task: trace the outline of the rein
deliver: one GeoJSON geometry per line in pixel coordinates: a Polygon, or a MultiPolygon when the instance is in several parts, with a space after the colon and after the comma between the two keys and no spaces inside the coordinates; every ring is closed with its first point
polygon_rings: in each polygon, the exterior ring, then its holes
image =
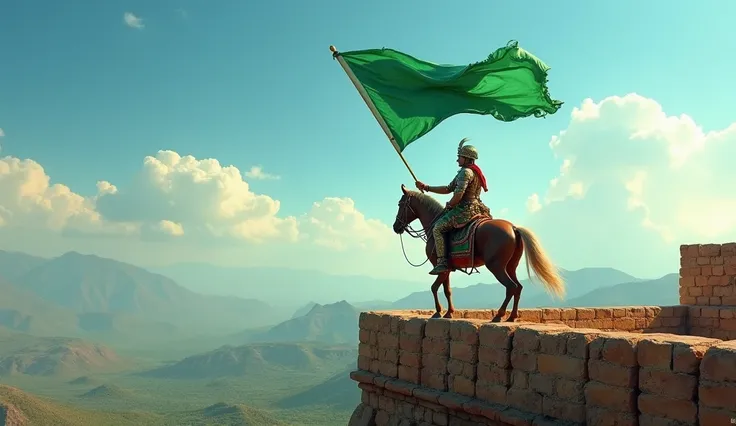
{"type": "MultiPolygon", "coordinates": [[[[398,203],[402,207],[397,215],[396,220],[406,232],[410,236],[413,238],[419,238],[426,244],[428,240],[427,234],[444,211],[436,215],[431,222],[428,228],[423,228],[419,230],[414,230],[409,223],[406,222],[407,213],[410,211],[418,217],[418,215],[415,210],[411,207],[410,202],[413,196],[409,195],[403,200],[398,203]],[[402,214],[403,218],[399,218],[399,214],[402,214]]],[[[421,267],[429,260],[429,256],[420,264],[413,264],[408,258],[403,241],[403,233],[399,235],[403,254],[407,263],[414,267],[421,267]]]]}

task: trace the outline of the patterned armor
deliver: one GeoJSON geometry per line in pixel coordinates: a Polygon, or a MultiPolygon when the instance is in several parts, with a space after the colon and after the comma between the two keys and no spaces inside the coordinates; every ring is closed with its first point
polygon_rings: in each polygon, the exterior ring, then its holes
{"type": "MultiPolygon", "coordinates": [[[[490,216],[490,209],[479,199],[482,188],[481,180],[471,168],[465,166],[460,169],[455,177],[446,188],[455,195],[462,194],[459,203],[453,208],[445,212],[436,222],[432,230],[438,262],[436,267],[430,273],[435,275],[448,270],[447,261],[446,234],[454,229],[461,228],[478,216],[490,216]]],[[[465,139],[462,140],[458,149],[458,155],[474,160],[478,158],[477,150],[472,146],[464,145],[465,139]]]]}

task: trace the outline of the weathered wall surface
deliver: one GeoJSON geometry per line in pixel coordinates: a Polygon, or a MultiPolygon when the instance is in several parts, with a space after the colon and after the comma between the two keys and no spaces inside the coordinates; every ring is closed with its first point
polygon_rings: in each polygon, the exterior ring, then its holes
{"type": "Polygon", "coordinates": [[[350,374],[362,390],[362,401],[349,421],[351,426],[376,425],[507,426],[586,425],[595,426],[726,425],[736,423],[736,243],[680,246],[680,306],[522,309],[519,323],[488,323],[495,314],[493,310],[458,311],[455,319],[429,319],[430,310],[371,312],[361,313],[358,370],[350,374]]]}
{"type": "Polygon", "coordinates": [[[362,388],[362,402],[351,419],[351,425],[524,425],[709,425],[728,424],[736,415],[736,343],[710,338],[660,333],[636,333],[574,328],[564,324],[490,323],[485,320],[461,319],[429,319],[402,312],[368,312],[360,315],[359,368],[351,376],[362,388]]]}

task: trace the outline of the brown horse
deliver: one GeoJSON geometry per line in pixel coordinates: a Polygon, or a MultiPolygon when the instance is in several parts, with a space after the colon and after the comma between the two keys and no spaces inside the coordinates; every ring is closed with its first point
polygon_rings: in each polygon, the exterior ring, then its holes
{"type": "MultiPolygon", "coordinates": [[[[556,268],[548,258],[533,232],[520,226],[515,226],[506,220],[492,219],[479,225],[474,236],[475,249],[473,259],[465,262],[454,262],[450,265],[456,268],[485,266],[505,288],[506,292],[505,298],[492,322],[499,322],[505,315],[508,304],[512,296],[514,301],[512,310],[507,321],[514,322],[518,316],[518,308],[520,296],[523,288],[516,275],[516,271],[522,255],[526,254],[527,272],[531,279],[530,266],[545,286],[547,291],[561,298],[565,292],[565,285],[556,268]]],[[[419,219],[425,232],[430,236],[427,240],[425,250],[429,260],[435,266],[437,261],[431,231],[434,222],[445,209],[436,199],[428,195],[409,190],[402,184],[403,195],[398,203],[399,207],[393,229],[398,234],[402,234],[414,220],[419,219]]],[[[455,310],[451,297],[450,272],[439,274],[431,287],[434,298],[436,311],[432,318],[439,318],[443,309],[438,297],[439,286],[443,285],[446,298],[448,302],[448,309],[443,318],[451,318],[455,310]]]]}

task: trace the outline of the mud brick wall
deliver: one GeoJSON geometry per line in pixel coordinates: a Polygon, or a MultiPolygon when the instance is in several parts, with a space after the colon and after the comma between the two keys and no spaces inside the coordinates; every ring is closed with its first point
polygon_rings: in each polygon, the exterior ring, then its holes
{"type": "Polygon", "coordinates": [[[699,417],[700,425],[710,425],[733,424],[736,417],[736,367],[736,340],[715,345],[707,351],[700,365],[700,376],[698,392],[699,417]]]}
{"type": "Polygon", "coordinates": [[[736,306],[736,243],[727,243],[725,244],[707,244],[681,245],[680,250],[680,304],[685,305],[718,306],[736,306]]]}
{"type": "MultiPolygon", "coordinates": [[[[362,400],[350,421],[351,426],[373,425],[460,426],[471,425],[518,426],[567,425],[645,425],[706,426],[730,423],[730,418],[736,418],[736,341],[726,342],[713,338],[649,332],[635,333],[572,327],[563,323],[496,323],[474,319],[430,319],[416,312],[363,312],[360,319],[361,339],[359,362],[364,366],[351,374],[362,390],[362,400]]],[[[686,318],[691,308],[650,310],[653,319],[686,318]]],[[[466,311],[464,316],[487,315],[480,311],[466,311]]],[[[573,326],[579,321],[576,310],[573,326]]],[[[612,325],[615,317],[611,309],[612,325]]]]}
{"type": "MultiPolygon", "coordinates": [[[[583,328],[607,331],[624,331],[638,333],[661,333],[688,334],[688,306],[640,306],[630,307],[622,306],[620,307],[571,308],[536,308],[519,310],[520,316],[518,321],[525,323],[533,323],[565,325],[574,328],[583,328]]],[[[455,318],[487,321],[495,316],[496,310],[460,310],[455,312],[455,318]]],[[[385,311],[389,315],[401,315],[405,317],[430,316],[435,311],[425,310],[385,311]]],[[[440,332],[432,330],[432,337],[441,337],[441,335],[434,336],[435,332],[440,332]]],[[[378,315],[384,311],[375,311],[378,315]]],[[[443,333],[447,333],[450,329],[445,329],[443,333]]]]}
{"type": "Polygon", "coordinates": [[[401,318],[399,322],[399,353],[398,376],[401,380],[414,384],[419,384],[422,365],[422,347],[426,321],[419,318],[401,318]]]}
{"type": "Polygon", "coordinates": [[[736,340],[736,307],[724,306],[689,306],[689,334],[697,336],[711,337],[723,340],[736,340]]]}
{"type": "Polygon", "coordinates": [[[588,373],[589,381],[583,385],[586,404],[586,423],[592,425],[637,425],[639,416],[637,402],[638,376],[637,345],[639,338],[635,335],[620,333],[596,336],[589,345],[588,373]]]}

